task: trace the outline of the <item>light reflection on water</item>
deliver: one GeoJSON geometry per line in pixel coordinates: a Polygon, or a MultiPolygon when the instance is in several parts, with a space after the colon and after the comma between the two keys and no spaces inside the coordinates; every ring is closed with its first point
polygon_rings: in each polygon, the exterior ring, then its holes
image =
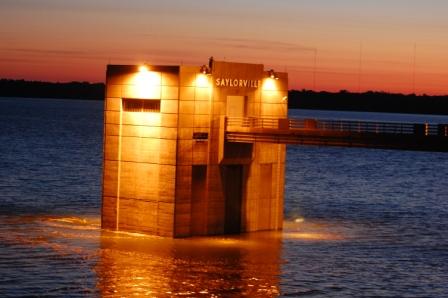
{"type": "Polygon", "coordinates": [[[8,282],[20,283],[19,297],[25,294],[52,294],[48,292],[42,292],[40,286],[49,287],[48,283],[60,272],[66,275],[63,280],[53,291],[56,296],[68,290],[73,294],[99,294],[107,296],[117,295],[122,297],[141,294],[157,297],[170,296],[225,296],[274,297],[280,295],[280,284],[281,266],[285,261],[282,257],[282,239],[294,239],[298,241],[341,241],[344,236],[340,234],[334,234],[335,227],[320,223],[286,222],[284,231],[272,232],[263,232],[223,237],[202,237],[183,239],[171,239],[133,233],[106,231],[100,229],[99,218],[92,217],[84,218],[73,216],[66,217],[56,216],[0,216],[0,223],[4,230],[0,234],[0,240],[2,251],[6,249],[12,253],[8,259],[3,252],[0,261],[0,271],[1,275],[0,290],[10,289],[8,282]],[[19,266],[21,273],[8,270],[7,266],[19,266]],[[91,279],[92,272],[96,275],[95,279],[91,279]],[[91,285],[96,278],[96,284],[91,285]],[[26,254],[26,258],[20,258],[26,254]]]}

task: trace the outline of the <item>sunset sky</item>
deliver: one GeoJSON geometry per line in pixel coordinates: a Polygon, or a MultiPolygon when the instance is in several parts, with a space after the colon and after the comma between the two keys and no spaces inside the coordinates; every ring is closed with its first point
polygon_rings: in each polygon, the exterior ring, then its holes
{"type": "Polygon", "coordinates": [[[218,60],[261,63],[267,68],[289,72],[291,88],[336,91],[343,89],[354,91],[370,90],[411,93],[448,94],[448,0],[281,0],[277,1],[257,0],[236,1],[174,0],[153,1],[147,0],[0,0],[0,77],[58,81],[78,80],[95,82],[104,81],[106,64],[136,64],[144,62],[151,64],[205,64],[212,55],[218,60]]]}

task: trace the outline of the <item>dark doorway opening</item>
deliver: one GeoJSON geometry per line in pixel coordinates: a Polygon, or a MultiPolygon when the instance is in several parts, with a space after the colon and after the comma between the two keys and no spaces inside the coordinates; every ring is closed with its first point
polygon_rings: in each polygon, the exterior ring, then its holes
{"type": "Polygon", "coordinates": [[[192,165],[192,178],[191,201],[191,227],[190,225],[192,235],[201,235],[206,234],[207,228],[206,224],[206,220],[207,212],[205,212],[206,204],[206,186],[207,166],[203,165],[192,165]]]}
{"type": "Polygon", "coordinates": [[[224,233],[228,234],[239,233],[241,232],[241,216],[242,208],[243,174],[243,165],[227,165],[222,167],[222,174],[223,184],[225,196],[225,214],[224,233]]]}

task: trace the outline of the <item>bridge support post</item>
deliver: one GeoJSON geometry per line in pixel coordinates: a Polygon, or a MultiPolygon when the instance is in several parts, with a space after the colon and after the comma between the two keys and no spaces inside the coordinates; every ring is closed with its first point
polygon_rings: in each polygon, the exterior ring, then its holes
{"type": "Polygon", "coordinates": [[[448,124],[439,124],[438,127],[438,135],[444,137],[448,137],[448,124]]]}

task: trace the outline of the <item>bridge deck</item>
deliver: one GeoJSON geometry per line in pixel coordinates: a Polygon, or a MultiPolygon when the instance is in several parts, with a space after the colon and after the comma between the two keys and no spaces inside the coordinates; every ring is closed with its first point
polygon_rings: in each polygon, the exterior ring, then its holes
{"type": "Polygon", "coordinates": [[[239,118],[227,117],[225,121],[226,137],[227,142],[261,142],[295,144],[335,146],[363,147],[434,151],[448,151],[448,124],[410,123],[386,122],[360,121],[301,119],[249,118],[239,118]]]}

